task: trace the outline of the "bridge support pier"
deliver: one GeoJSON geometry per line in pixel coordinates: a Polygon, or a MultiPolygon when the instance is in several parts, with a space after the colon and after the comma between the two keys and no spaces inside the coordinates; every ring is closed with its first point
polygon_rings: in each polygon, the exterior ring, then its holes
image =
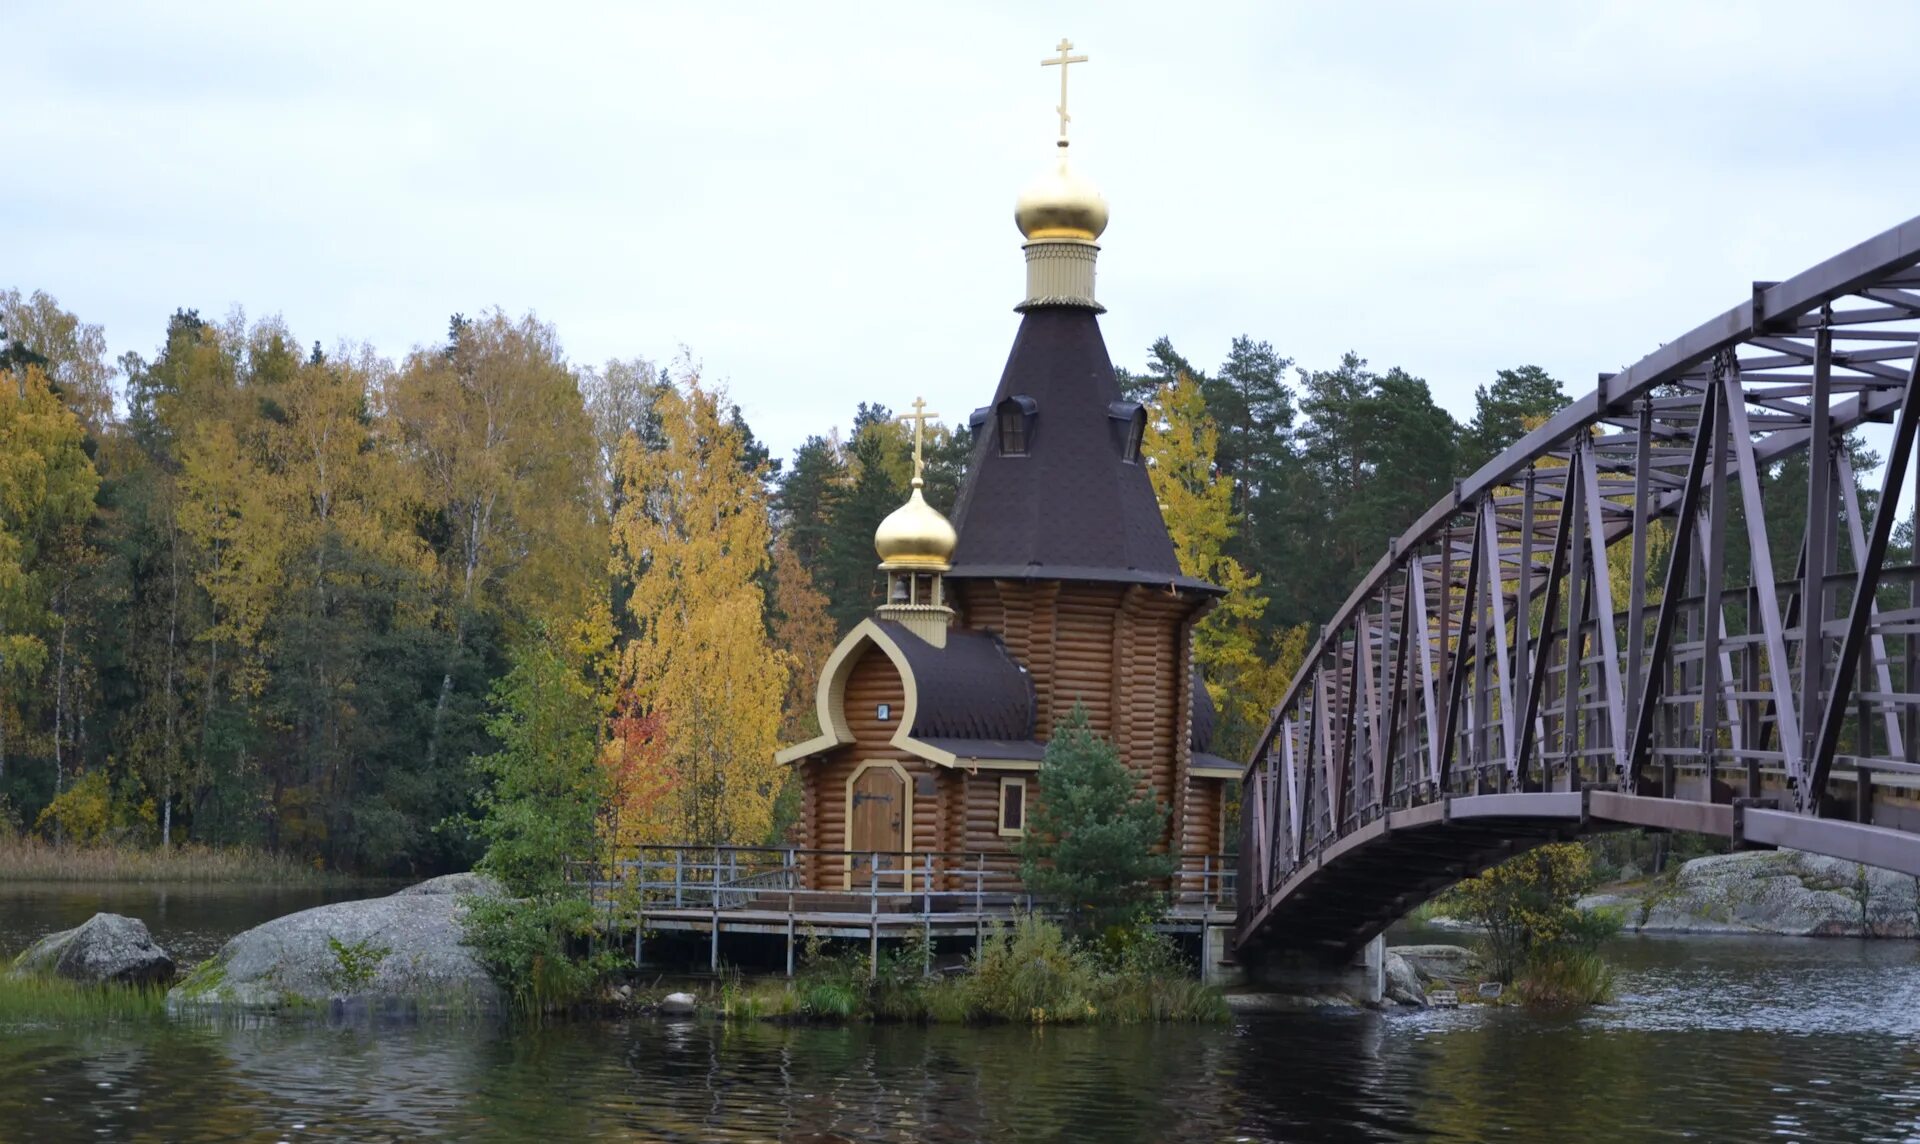
{"type": "Polygon", "coordinates": [[[1385,996],[1384,937],[1376,936],[1346,961],[1326,961],[1302,953],[1240,954],[1248,984],[1281,993],[1297,995],[1344,995],[1362,1004],[1373,1005],[1380,1003],[1385,996]]]}

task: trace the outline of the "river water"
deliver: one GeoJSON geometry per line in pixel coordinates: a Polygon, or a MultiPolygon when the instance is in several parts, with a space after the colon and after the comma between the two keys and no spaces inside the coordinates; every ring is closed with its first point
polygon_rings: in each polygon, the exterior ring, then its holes
{"type": "MultiPolygon", "coordinates": [[[[1754,938],[1629,938],[1608,949],[1621,974],[1619,1002],[1572,1017],[1543,1017],[1505,1009],[1278,1015],[1213,1027],[1091,1028],[746,1027],[642,1020],[511,1027],[463,1024],[335,1027],[306,1021],[188,1023],[86,1030],[0,1026],[0,1140],[332,1140],[489,1139],[721,1141],[1335,1141],[1920,1140],[1920,953],[1913,944],[1754,938]]],[[[0,888],[0,952],[101,907],[141,915],[187,959],[206,955],[232,930],[320,900],[320,895],[203,892],[0,888]]]]}

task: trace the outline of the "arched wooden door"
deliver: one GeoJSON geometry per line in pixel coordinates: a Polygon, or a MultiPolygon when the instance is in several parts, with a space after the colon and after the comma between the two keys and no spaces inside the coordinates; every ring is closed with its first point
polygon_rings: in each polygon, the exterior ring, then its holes
{"type": "Polygon", "coordinates": [[[899,853],[905,850],[910,812],[910,793],[905,777],[894,764],[876,763],[863,766],[849,782],[848,847],[850,851],[849,887],[857,889],[869,883],[868,869],[875,866],[884,873],[901,869],[903,861],[899,853]]]}

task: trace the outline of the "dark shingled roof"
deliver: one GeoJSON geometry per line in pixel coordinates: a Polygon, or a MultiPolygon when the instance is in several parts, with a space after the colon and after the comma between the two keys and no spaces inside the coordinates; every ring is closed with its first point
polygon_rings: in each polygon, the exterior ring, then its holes
{"type": "Polygon", "coordinates": [[[1190,732],[1190,746],[1194,752],[1205,752],[1210,745],[1218,723],[1218,714],[1199,668],[1195,667],[1192,674],[1192,691],[1193,695],[1190,732]]]}
{"type": "Polygon", "coordinates": [[[1079,306],[1040,306],[1025,312],[997,391],[975,441],[969,472],[951,517],[959,537],[949,578],[1059,579],[1178,585],[1207,592],[1219,590],[1182,574],[1145,467],[1123,459],[1124,431],[1115,424],[1114,408],[1121,403],[1121,393],[1093,311],[1079,306]],[[1025,456],[1001,456],[993,408],[1010,397],[1030,397],[1034,409],[1025,456]]]}
{"type": "Polygon", "coordinates": [[[1244,771],[1245,763],[1204,752],[1196,752],[1191,756],[1190,765],[1194,770],[1211,769],[1232,770],[1237,774],[1244,771]]]}
{"type": "Polygon", "coordinates": [[[999,740],[956,738],[921,739],[930,746],[953,753],[961,763],[983,759],[1028,761],[1038,763],[1044,759],[1045,745],[1034,740],[999,740]]]}
{"type": "Polygon", "coordinates": [[[1191,756],[1190,765],[1195,769],[1228,768],[1238,771],[1243,769],[1243,763],[1207,752],[1218,726],[1219,716],[1200,671],[1196,666],[1192,676],[1192,705],[1190,735],[1191,756]]]}
{"type": "Polygon", "coordinates": [[[1033,739],[1035,705],[1033,684],[1028,672],[1010,657],[1001,641],[990,633],[961,629],[949,630],[945,648],[935,647],[894,621],[876,620],[877,625],[888,634],[905,655],[918,686],[918,706],[910,733],[916,738],[1024,741],[1033,739]]]}

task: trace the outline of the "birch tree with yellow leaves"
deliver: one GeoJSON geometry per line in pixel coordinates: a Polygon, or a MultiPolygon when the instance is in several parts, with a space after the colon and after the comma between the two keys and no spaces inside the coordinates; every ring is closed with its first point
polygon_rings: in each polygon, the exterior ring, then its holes
{"type": "Polygon", "coordinates": [[[669,774],[669,792],[653,809],[655,839],[696,843],[759,843],[769,832],[773,802],[782,776],[774,760],[790,666],[787,654],[773,647],[766,630],[762,577],[769,564],[770,516],[763,465],[748,463],[743,434],[719,393],[692,379],[658,394],[655,407],[660,433],[651,447],[630,434],[621,446],[618,467],[624,496],[613,523],[613,572],[633,585],[622,606],[630,637],[622,653],[621,677],[636,717],[658,719],[660,764],[669,774]]]}
{"type": "MultiPolygon", "coordinates": [[[[1259,725],[1297,661],[1290,665],[1262,654],[1259,622],[1269,602],[1260,592],[1261,576],[1244,568],[1226,549],[1242,522],[1234,508],[1233,479],[1220,471],[1217,462],[1219,436],[1199,383],[1181,373],[1156,391],[1143,448],[1149,463],[1149,474],[1183,572],[1221,587],[1226,593],[1194,630],[1194,657],[1204,672],[1212,699],[1226,717],[1229,730],[1259,725]]],[[[1282,651],[1305,642],[1284,631],[1280,642],[1282,651]]]]}

